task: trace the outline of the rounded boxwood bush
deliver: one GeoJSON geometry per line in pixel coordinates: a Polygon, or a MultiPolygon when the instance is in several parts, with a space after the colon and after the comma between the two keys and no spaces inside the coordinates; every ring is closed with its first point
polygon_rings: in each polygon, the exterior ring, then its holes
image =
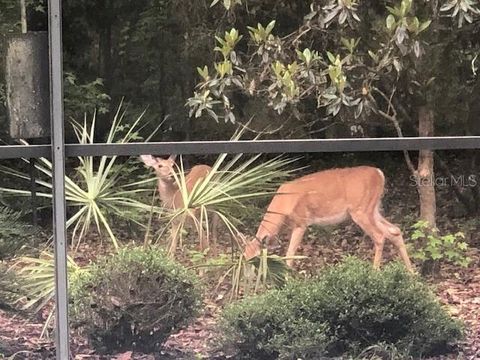
{"type": "Polygon", "coordinates": [[[201,302],[201,297],[196,276],[181,265],[168,258],[164,252],[156,248],[124,248],[115,255],[101,259],[90,267],[89,271],[84,272],[70,280],[71,312],[74,323],[88,338],[94,348],[99,352],[122,351],[132,349],[147,352],[158,350],[170,335],[184,326],[197,315],[201,302]]]}
{"type": "Polygon", "coordinates": [[[320,277],[301,282],[297,281],[287,284],[283,289],[271,291],[262,295],[246,299],[225,309],[220,326],[223,334],[222,345],[235,349],[239,358],[260,359],[288,359],[295,358],[310,359],[347,354],[357,354],[366,348],[378,344],[389,345],[406,355],[415,357],[431,355],[450,351],[452,346],[462,335],[461,325],[447,314],[428,287],[416,277],[409,274],[401,264],[390,264],[378,272],[368,263],[351,258],[343,263],[325,270],[320,277]]]}

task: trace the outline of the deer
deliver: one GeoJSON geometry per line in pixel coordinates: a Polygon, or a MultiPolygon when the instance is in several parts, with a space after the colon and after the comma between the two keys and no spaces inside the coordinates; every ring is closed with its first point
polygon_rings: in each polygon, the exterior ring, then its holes
{"type": "Polygon", "coordinates": [[[395,246],[407,269],[413,273],[413,268],[400,229],[385,219],[380,213],[381,203],[385,186],[385,177],[382,171],[376,167],[366,166],[325,170],[303,176],[283,184],[278,188],[270,203],[257,231],[255,238],[246,244],[243,255],[247,261],[260,254],[263,243],[271,246],[272,239],[278,235],[283,225],[288,225],[291,229],[290,240],[286,254],[288,266],[292,268],[294,256],[300,244],[307,228],[311,225],[337,225],[350,218],[374,241],[374,253],[373,266],[378,269],[382,259],[384,244],[386,238],[395,246]]]}
{"type": "MultiPolygon", "coordinates": [[[[175,210],[184,207],[183,197],[173,175],[175,170],[175,161],[176,155],[171,155],[166,159],[149,155],[141,155],[140,158],[146,166],[154,169],[157,179],[157,186],[159,197],[164,207],[168,209],[175,210]]],[[[192,167],[185,178],[187,192],[191,192],[195,185],[209,174],[212,169],[209,165],[201,164],[192,167]]],[[[211,221],[211,237],[213,248],[216,249],[217,230],[219,219],[217,215],[213,213],[211,221]]],[[[169,249],[169,254],[174,254],[177,248],[178,236],[180,229],[180,224],[176,223],[172,235],[172,242],[169,249]]],[[[209,233],[200,235],[200,250],[203,251],[210,247],[209,233]]],[[[192,216],[195,216],[195,209],[193,209],[192,216]]]]}

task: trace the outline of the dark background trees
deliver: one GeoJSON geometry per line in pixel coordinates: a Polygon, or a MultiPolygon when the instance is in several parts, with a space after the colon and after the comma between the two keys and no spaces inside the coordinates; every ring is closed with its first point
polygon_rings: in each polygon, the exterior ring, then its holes
{"type": "MultiPolygon", "coordinates": [[[[258,131],[268,130],[269,137],[326,138],[360,136],[480,135],[479,114],[480,81],[477,75],[479,44],[478,3],[470,0],[431,1],[381,0],[362,2],[353,0],[331,1],[262,1],[246,0],[224,1],[196,0],[189,1],[159,0],[118,1],[64,0],[63,6],[66,118],[79,118],[96,108],[100,115],[100,123],[106,131],[110,113],[124,97],[131,111],[139,113],[145,109],[154,126],[165,119],[157,139],[174,140],[230,138],[233,121],[243,123],[253,118],[251,126],[258,131]],[[210,114],[202,111],[190,118],[186,100],[205,95],[206,89],[212,94],[213,110],[210,114]],[[243,36],[227,54],[227,58],[213,48],[220,46],[214,35],[221,37],[233,27],[243,36]],[[255,41],[247,27],[265,28],[272,20],[276,20],[267,38],[255,41]],[[220,65],[224,60],[233,64],[232,71],[221,78],[214,64],[220,65]],[[195,69],[209,66],[209,77],[203,81],[195,69]],[[220,88],[211,81],[230,82],[220,88]]],[[[19,1],[1,0],[1,36],[19,30],[19,1]]],[[[44,0],[31,0],[27,2],[29,31],[46,30],[46,4],[44,0]]],[[[415,176],[433,177],[433,154],[422,152],[407,164],[415,176]]],[[[478,189],[456,189],[455,193],[470,212],[478,212],[478,189]]],[[[423,208],[423,217],[434,221],[434,193],[432,188],[418,188],[431,208],[423,208]]],[[[1,123],[5,124],[3,69],[0,73],[1,123]]],[[[450,162],[437,153],[439,170],[448,174],[450,162]]],[[[467,154],[472,174],[478,161],[475,151],[467,154]]]]}

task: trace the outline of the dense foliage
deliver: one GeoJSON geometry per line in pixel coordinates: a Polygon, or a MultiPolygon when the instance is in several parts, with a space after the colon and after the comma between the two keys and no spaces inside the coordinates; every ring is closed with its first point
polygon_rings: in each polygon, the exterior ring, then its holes
{"type": "Polygon", "coordinates": [[[289,283],[284,289],[272,291],[260,296],[248,298],[228,308],[223,314],[222,331],[225,346],[234,348],[242,358],[262,359],[293,358],[314,359],[324,356],[337,356],[344,353],[358,353],[370,346],[378,344],[391,345],[403,353],[416,357],[446,352],[462,335],[461,326],[449,316],[436,300],[426,285],[408,273],[398,264],[389,265],[380,271],[374,270],[370,264],[354,259],[349,259],[343,263],[325,271],[320,277],[306,281],[289,283]]]}
{"type": "MultiPolygon", "coordinates": [[[[216,119],[223,118],[227,121],[235,121],[232,113],[239,114],[236,92],[241,92],[268,105],[279,113],[286,112],[300,121],[312,113],[351,124],[362,124],[367,132],[370,123],[395,120],[399,128],[391,127],[389,131],[412,132],[419,105],[435,106],[439,121],[456,105],[458,125],[465,124],[468,110],[467,104],[449,103],[449,99],[464,94],[470,94],[472,83],[459,80],[464,76],[469,79],[476,79],[476,54],[478,42],[470,42],[471,29],[479,25],[474,20],[480,11],[472,1],[433,2],[408,0],[363,2],[355,1],[313,1],[309,9],[295,2],[267,16],[268,1],[255,9],[264,17],[252,17],[246,29],[244,17],[231,24],[235,28],[217,36],[216,57],[215,62],[199,69],[201,79],[196,94],[189,102],[196,117],[205,112],[216,119]]],[[[459,131],[446,121],[437,122],[445,131],[459,131]]],[[[230,11],[244,15],[240,6],[230,11]]],[[[326,125],[319,122],[314,127],[326,125]]]]}
{"type": "MultiPolygon", "coordinates": [[[[475,35],[479,27],[477,3],[469,0],[413,1],[374,0],[369,2],[349,1],[256,1],[242,0],[220,2],[228,9],[218,5],[209,8],[210,0],[198,0],[179,3],[171,0],[107,1],[100,3],[89,0],[63,2],[65,63],[67,73],[67,105],[79,102],[78,93],[85,89],[85,103],[108,110],[103,92],[117,99],[125,95],[140,110],[149,104],[151,116],[159,120],[171,115],[164,127],[174,130],[165,136],[191,135],[207,129],[210,136],[218,136],[218,128],[213,124],[206,129],[204,123],[191,123],[185,116],[187,110],[183,106],[199,78],[194,67],[209,65],[211,80],[231,65],[232,71],[241,76],[238,88],[248,99],[234,92],[225,93],[231,102],[225,104],[221,91],[215,95],[228,112],[232,110],[238,120],[248,119],[254,109],[268,117],[257,121],[270,123],[275,115],[254,104],[258,101],[282,107],[294,105],[297,110],[281,118],[301,127],[304,134],[323,127],[332,120],[336,120],[332,136],[345,130],[344,123],[361,123],[367,132],[387,119],[376,113],[353,120],[353,113],[359,114],[371,105],[388,111],[386,101],[376,89],[390,95],[393,88],[397,89],[392,100],[399,113],[399,120],[405,132],[411,132],[416,105],[425,101],[436,107],[438,124],[446,133],[453,131],[475,132],[479,127],[472,123],[475,117],[478,80],[476,74],[479,43],[475,35]],[[215,34],[222,38],[224,31],[234,26],[243,36],[232,59],[223,43],[214,54],[215,34]],[[325,110],[315,108],[317,104],[328,106],[337,113],[340,98],[345,110],[323,121],[311,122],[314,118],[325,118],[325,110]],[[97,79],[102,79],[102,88],[94,89],[97,79]],[[462,128],[451,128],[452,120],[462,128]],[[210,66],[213,59],[218,66],[210,66]],[[247,73],[237,72],[242,67],[247,73]],[[348,104],[355,105],[350,112],[348,104]]],[[[29,30],[46,30],[45,0],[29,0],[29,30]]],[[[18,30],[18,3],[2,0],[2,34],[18,30]]],[[[86,107],[76,107],[78,117],[86,107]]],[[[200,89],[202,94],[210,85],[200,89]]]]}
{"type": "Polygon", "coordinates": [[[32,226],[21,221],[22,214],[9,209],[8,208],[0,207],[0,260],[18,255],[17,252],[21,247],[25,245],[31,240],[34,230],[32,226]]]}
{"type": "Polygon", "coordinates": [[[159,349],[170,334],[174,333],[189,322],[198,312],[201,301],[200,293],[195,275],[168,258],[165,253],[157,248],[123,248],[115,255],[101,259],[88,270],[71,279],[71,304],[72,318],[81,331],[87,335],[93,347],[102,352],[134,349],[147,352],[159,349]]]}
{"type": "Polygon", "coordinates": [[[437,267],[441,263],[451,263],[458,266],[468,267],[472,259],[468,256],[468,245],[465,241],[465,236],[461,231],[454,234],[448,234],[442,235],[435,231],[430,231],[427,224],[423,221],[419,221],[412,226],[413,232],[411,238],[416,242],[409,245],[411,254],[413,258],[418,260],[423,263],[433,262],[437,267]]]}
{"type": "MultiPolygon", "coordinates": [[[[142,179],[138,173],[139,164],[133,158],[120,162],[118,156],[101,156],[98,162],[91,156],[78,156],[78,165],[73,173],[65,176],[65,195],[67,204],[72,211],[66,223],[67,227],[72,229],[72,246],[77,247],[92,225],[95,225],[99,234],[106,233],[114,246],[118,248],[118,242],[112,224],[115,220],[120,221],[134,223],[140,226],[144,226],[145,216],[155,209],[144,201],[151,191],[150,180],[142,179]]],[[[121,104],[112,120],[106,139],[102,140],[106,143],[126,143],[140,140],[139,129],[143,127],[141,115],[129,124],[125,122],[125,111],[121,104]]],[[[40,157],[34,166],[40,175],[35,180],[37,187],[37,197],[45,199],[52,199],[52,172],[53,166],[51,160],[40,157]]],[[[82,123],[73,121],[72,126],[79,144],[91,144],[95,143],[97,118],[96,113],[90,122],[86,117],[82,123]]],[[[16,186],[30,180],[29,175],[14,168],[0,165],[0,173],[20,180],[16,186]]],[[[0,187],[0,194],[7,196],[31,196],[31,191],[15,188],[0,187]]],[[[25,164],[31,161],[23,158],[25,164]]],[[[24,144],[29,145],[24,141],[20,141],[24,144]]]]}
{"type": "MultiPolygon", "coordinates": [[[[168,0],[111,1],[69,0],[63,2],[66,111],[67,117],[81,118],[84,112],[96,108],[101,112],[113,111],[120,98],[124,96],[131,105],[131,110],[141,112],[148,106],[147,116],[158,124],[165,119],[158,139],[214,139],[231,137],[231,121],[245,123],[253,117],[252,129],[263,131],[267,128],[273,137],[342,137],[418,135],[417,119],[420,107],[434,109],[435,133],[445,135],[474,135],[480,133],[477,117],[480,112],[478,97],[480,85],[478,74],[480,42],[477,35],[480,23],[478,3],[471,0],[414,1],[409,0],[339,1],[273,1],[229,0],[221,1],[199,0],[180,2],[168,0]],[[229,123],[220,126],[212,118],[229,123]],[[183,106],[188,98],[191,109],[183,106]],[[187,116],[190,109],[196,120],[187,116]]],[[[46,30],[46,2],[42,0],[27,0],[29,31],[46,30]]],[[[1,1],[2,36],[18,30],[19,2],[1,1]]],[[[480,185],[458,190],[457,195],[470,212],[478,211],[480,185]]],[[[0,123],[4,122],[4,84],[0,79],[0,123]]],[[[104,132],[108,131],[104,116],[99,116],[104,132]]]]}
{"type": "Polygon", "coordinates": [[[13,271],[9,271],[8,266],[0,262],[0,309],[13,309],[15,301],[23,294],[21,287],[20,280],[13,271]]]}

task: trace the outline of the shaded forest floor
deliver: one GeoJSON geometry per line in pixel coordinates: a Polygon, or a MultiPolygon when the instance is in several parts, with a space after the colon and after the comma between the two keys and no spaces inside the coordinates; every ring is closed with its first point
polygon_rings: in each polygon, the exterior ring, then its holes
{"type": "MultiPolygon", "coordinates": [[[[466,269],[444,264],[436,277],[426,279],[453,316],[462,320],[466,326],[466,337],[456,353],[435,359],[463,359],[467,360],[480,359],[480,225],[475,219],[471,221],[460,216],[455,216],[458,205],[446,189],[438,189],[439,227],[446,232],[464,231],[471,246],[468,254],[472,259],[471,265],[466,269]]],[[[148,360],[157,359],[204,359],[217,360],[231,358],[216,348],[215,341],[218,337],[216,322],[229,291],[228,286],[221,286],[215,290],[208,291],[203,312],[192,325],[169,338],[163,352],[155,355],[150,354],[126,353],[107,356],[96,355],[83,338],[73,335],[72,340],[73,359],[115,359],[119,360],[140,359],[148,360]]],[[[340,261],[345,255],[355,255],[365,259],[371,259],[373,255],[372,243],[355,224],[349,223],[330,229],[322,230],[314,228],[308,232],[297,255],[307,255],[307,259],[298,261],[295,266],[297,273],[305,276],[316,273],[325,266],[340,261]]],[[[40,339],[43,323],[38,320],[27,319],[0,309],[0,354],[13,359],[54,359],[53,341],[40,339]]],[[[409,238],[408,227],[415,221],[417,208],[417,197],[414,187],[407,191],[401,190],[408,180],[405,174],[396,174],[387,190],[384,202],[384,213],[395,223],[402,223],[405,233],[405,239],[409,238]]],[[[79,255],[85,261],[107,250],[90,242],[79,255]]],[[[388,243],[385,249],[384,262],[390,261],[396,257],[396,252],[388,243]]],[[[286,241],[283,241],[276,253],[281,254],[285,252],[286,241]]]]}

